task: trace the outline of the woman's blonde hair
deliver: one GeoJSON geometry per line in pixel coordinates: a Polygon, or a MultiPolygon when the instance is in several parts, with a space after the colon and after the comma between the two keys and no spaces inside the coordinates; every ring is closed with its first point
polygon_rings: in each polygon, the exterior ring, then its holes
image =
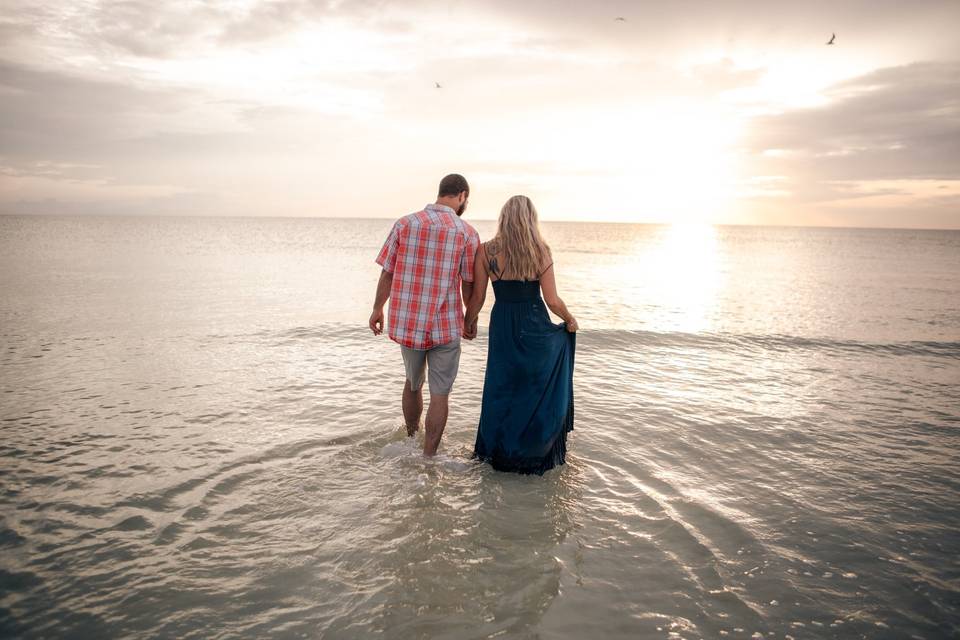
{"type": "Polygon", "coordinates": [[[505,263],[510,272],[518,279],[535,280],[539,277],[541,270],[549,262],[551,255],[550,248],[542,238],[540,233],[536,208],[528,197],[521,195],[516,195],[507,200],[500,212],[497,234],[489,244],[491,256],[502,256],[501,264],[505,263]]]}

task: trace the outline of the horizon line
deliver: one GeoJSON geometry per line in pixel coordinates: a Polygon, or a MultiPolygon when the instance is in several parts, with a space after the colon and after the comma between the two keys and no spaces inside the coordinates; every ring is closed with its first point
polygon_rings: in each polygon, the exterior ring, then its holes
{"type": "MultiPolygon", "coordinates": [[[[197,214],[133,213],[18,213],[0,211],[0,217],[45,218],[182,218],[207,219],[306,219],[377,221],[394,221],[404,216],[392,217],[344,216],[306,215],[302,216],[292,215],[197,214]]],[[[960,231],[960,227],[910,227],[882,226],[870,227],[850,225],[750,223],[723,222],[725,223],[679,221],[675,222],[653,221],[583,220],[555,219],[540,219],[540,223],[563,224],[590,224],[668,226],[677,225],[728,227],[791,228],[874,230],[907,231],[960,231]]],[[[496,222],[498,218],[467,218],[465,222],[496,222]]]]}

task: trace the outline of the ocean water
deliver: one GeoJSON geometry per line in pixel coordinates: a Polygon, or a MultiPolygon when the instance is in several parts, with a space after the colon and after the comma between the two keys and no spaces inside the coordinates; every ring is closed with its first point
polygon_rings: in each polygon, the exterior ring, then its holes
{"type": "MultiPolygon", "coordinates": [[[[554,249],[559,290],[581,325],[575,375],[576,421],[566,465],[537,478],[503,474],[470,460],[481,396],[486,332],[465,347],[440,456],[427,460],[404,434],[400,405],[403,370],[397,346],[365,329],[379,268],[372,262],[392,222],[387,220],[0,217],[0,637],[354,638],[955,638],[960,629],[960,232],[545,223],[543,232],[554,249]]],[[[485,239],[494,223],[475,223],[485,239]]]]}

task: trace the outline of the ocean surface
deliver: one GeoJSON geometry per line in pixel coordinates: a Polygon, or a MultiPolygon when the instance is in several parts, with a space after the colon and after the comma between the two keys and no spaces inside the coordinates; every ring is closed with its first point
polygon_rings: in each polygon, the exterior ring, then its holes
{"type": "MultiPolygon", "coordinates": [[[[576,421],[566,465],[537,478],[499,473],[470,459],[480,405],[490,296],[478,339],[465,345],[440,456],[425,460],[403,430],[400,404],[403,370],[398,346],[365,328],[379,271],[373,260],[391,225],[390,220],[0,217],[0,637],[145,638],[960,638],[960,232],[805,228],[720,227],[545,223],[542,228],[554,251],[559,290],[580,324],[575,375],[576,421]]],[[[476,222],[483,239],[492,236],[493,222],[476,222]]]]}

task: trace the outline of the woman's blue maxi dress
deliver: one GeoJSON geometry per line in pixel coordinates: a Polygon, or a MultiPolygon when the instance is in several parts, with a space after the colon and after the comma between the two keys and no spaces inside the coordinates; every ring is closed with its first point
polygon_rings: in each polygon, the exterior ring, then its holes
{"type": "Polygon", "coordinates": [[[565,461],[567,433],[574,428],[573,380],[575,333],[567,333],[565,323],[553,324],[540,294],[539,281],[497,280],[493,281],[495,301],[490,318],[488,352],[480,419],[474,453],[475,457],[490,462],[496,470],[541,474],[565,461]]]}

